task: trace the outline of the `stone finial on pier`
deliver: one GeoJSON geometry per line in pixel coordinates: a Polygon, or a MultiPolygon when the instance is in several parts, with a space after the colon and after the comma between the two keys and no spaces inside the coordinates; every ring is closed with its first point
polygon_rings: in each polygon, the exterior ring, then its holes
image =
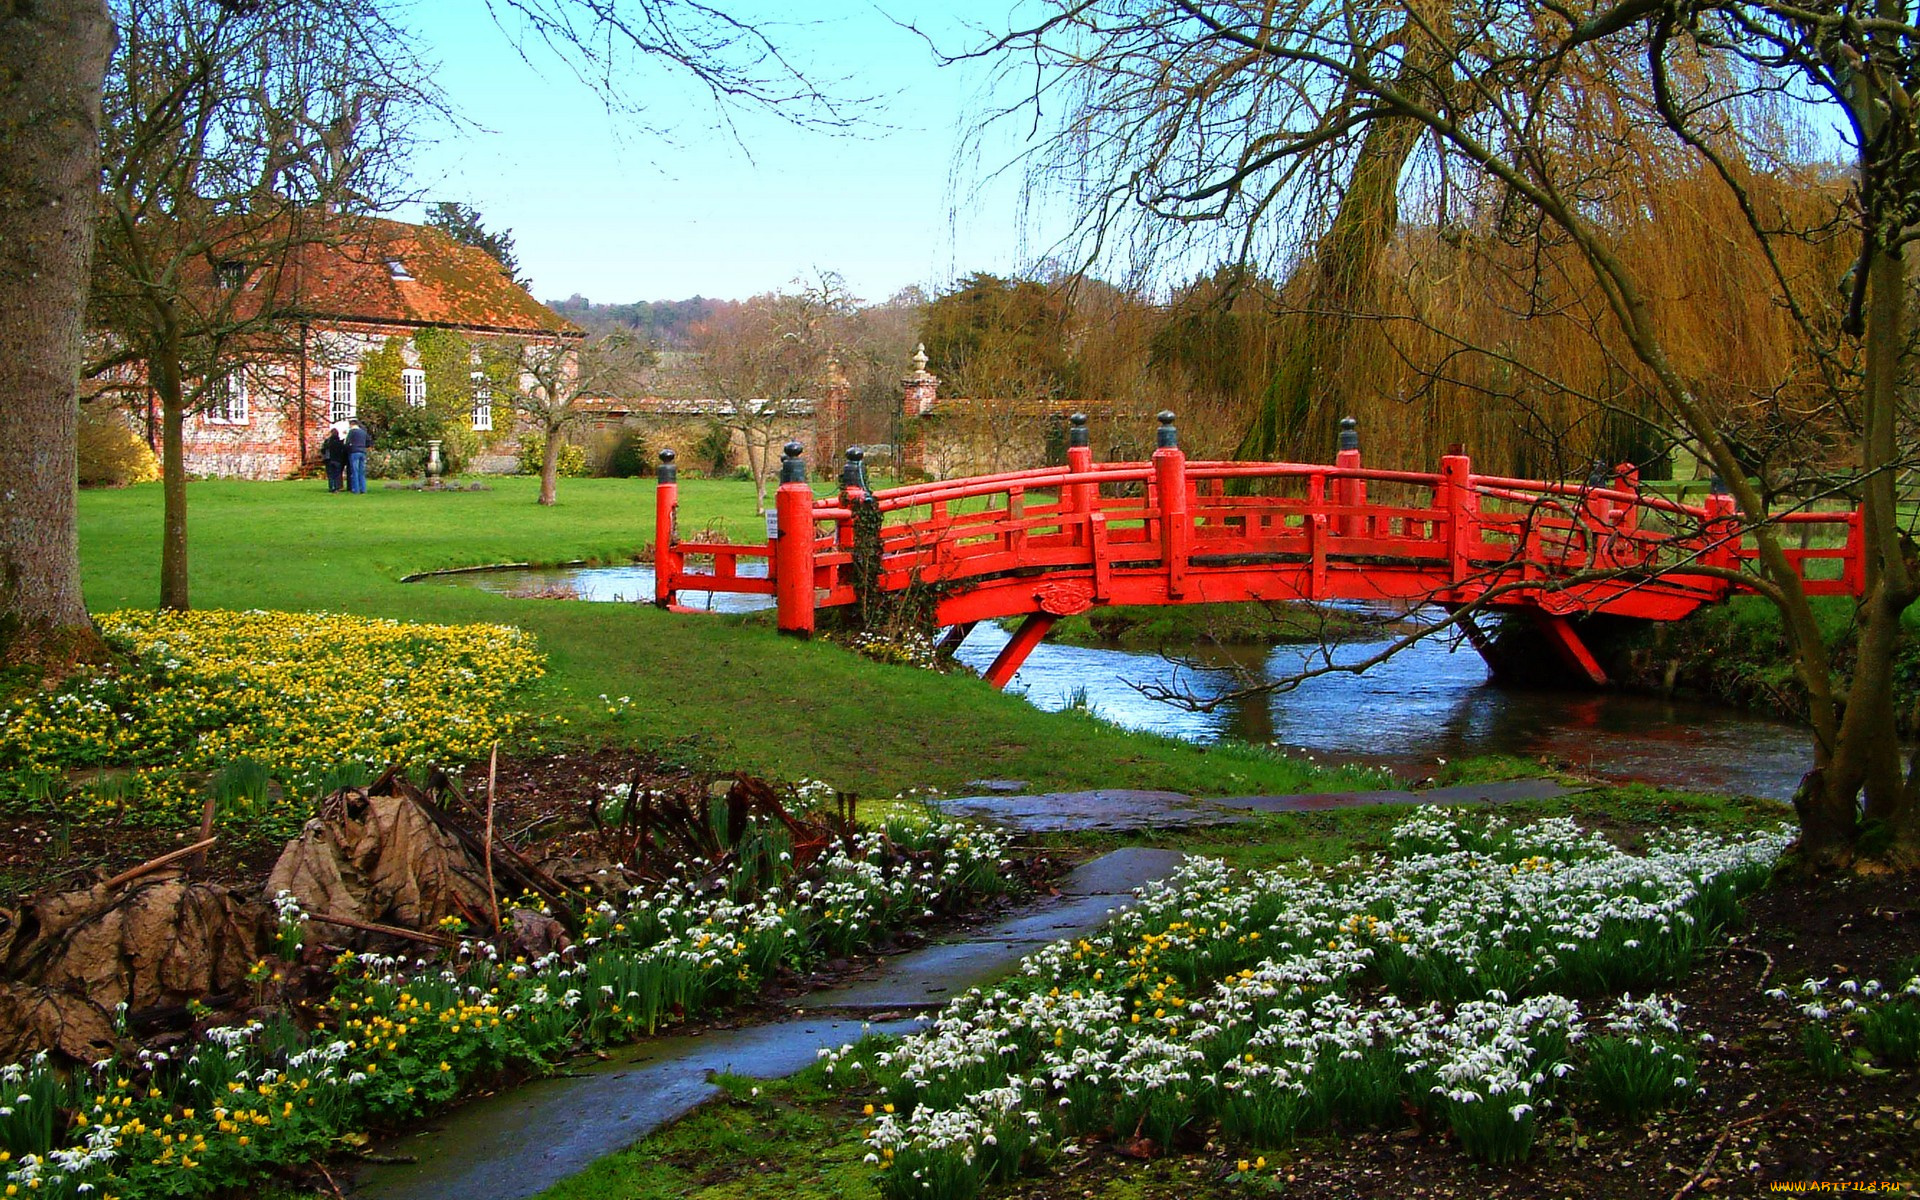
{"type": "Polygon", "coordinates": [[[677,453],[671,448],[664,448],[659,453],[659,465],[657,471],[657,482],[661,484],[671,484],[677,482],[677,453]]]}
{"type": "Polygon", "coordinates": [[[1176,418],[1172,410],[1163,410],[1156,416],[1159,426],[1156,433],[1156,445],[1160,448],[1178,448],[1178,432],[1174,423],[1176,418]]]}
{"type": "Polygon", "coordinates": [[[804,484],[807,480],[805,463],[803,457],[804,447],[798,441],[790,441],[784,447],[780,473],[781,484],[797,483],[804,484]]]}

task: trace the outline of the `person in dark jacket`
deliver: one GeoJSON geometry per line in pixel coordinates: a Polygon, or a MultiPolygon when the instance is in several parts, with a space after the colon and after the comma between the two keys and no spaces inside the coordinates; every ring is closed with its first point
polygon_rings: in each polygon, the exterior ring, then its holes
{"type": "Polygon", "coordinates": [[[343,489],[348,453],[343,431],[346,423],[337,423],[331,427],[320,449],[330,493],[340,493],[343,489]]]}
{"type": "Polygon", "coordinates": [[[367,453],[373,443],[370,434],[357,418],[352,418],[346,437],[348,491],[353,494],[366,494],[366,469],[367,453]]]}

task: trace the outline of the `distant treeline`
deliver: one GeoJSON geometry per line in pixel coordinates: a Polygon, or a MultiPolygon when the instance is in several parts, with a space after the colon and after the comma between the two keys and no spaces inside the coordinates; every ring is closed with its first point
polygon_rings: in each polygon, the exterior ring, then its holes
{"type": "Polygon", "coordinates": [[[685,300],[640,301],[625,303],[596,303],[577,293],[565,300],[548,302],[550,308],[589,331],[605,331],[618,328],[634,332],[652,346],[681,349],[691,345],[691,327],[732,306],[737,302],[696,296],[685,300]]]}

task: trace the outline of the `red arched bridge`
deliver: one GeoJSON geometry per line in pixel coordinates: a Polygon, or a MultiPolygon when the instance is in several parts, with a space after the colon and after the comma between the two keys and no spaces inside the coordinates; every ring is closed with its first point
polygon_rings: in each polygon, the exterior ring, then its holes
{"type": "MultiPolygon", "coordinates": [[[[986,674],[1002,687],[1059,618],[1099,606],[1261,601],[1352,601],[1445,606],[1483,653],[1488,647],[1472,616],[1490,610],[1527,613],[1568,665],[1599,684],[1607,678],[1571,621],[1588,613],[1671,621],[1731,595],[1757,552],[1744,541],[1731,496],[1715,492],[1696,507],[1644,491],[1632,466],[1601,470],[1579,485],[1477,475],[1463,452],[1445,455],[1436,473],[1365,468],[1352,420],[1344,420],[1335,464],[1189,461],[1179,447],[1171,413],[1161,413],[1155,454],[1145,462],[1094,463],[1083,415],[1072,418],[1067,465],[865,491],[860,450],[850,450],[838,498],[816,498],[797,444],[789,444],[765,544],[686,543],[678,535],[675,454],[663,450],[656,494],[656,602],[671,609],[680,590],[772,594],[781,631],[807,637],[821,609],[858,603],[862,589],[892,594],[923,587],[938,624],[964,631],[982,619],[1026,618],[986,674]]],[[[1862,581],[1860,513],[1785,512],[1787,556],[1812,594],[1858,594],[1862,581]]]]}

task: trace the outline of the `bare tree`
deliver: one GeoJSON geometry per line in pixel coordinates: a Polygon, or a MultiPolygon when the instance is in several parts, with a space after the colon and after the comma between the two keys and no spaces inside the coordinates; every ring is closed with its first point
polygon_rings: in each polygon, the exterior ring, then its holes
{"type": "MultiPolygon", "coordinates": [[[[1343,179],[1347,190],[1388,185],[1361,177],[1355,155],[1380,128],[1418,130],[1412,157],[1391,183],[1396,196],[1419,170],[1460,187],[1466,203],[1492,217],[1504,243],[1576,265],[1592,294],[1591,336],[1613,341],[1647,387],[1651,413],[1622,413],[1672,429],[1728,483],[1759,555],[1754,570],[1732,573],[1778,608],[1815,737],[1815,760],[1797,795],[1800,861],[1815,869],[1853,862],[1865,821],[1886,831],[1891,862],[1920,867],[1920,759],[1904,762],[1893,729],[1892,650],[1902,614],[1919,594],[1913,543],[1895,505],[1894,474],[1916,457],[1901,435],[1900,384],[1909,374],[1913,327],[1902,249],[1920,212],[1913,109],[1903,83],[1920,61],[1920,34],[1900,5],[1723,0],[1678,11],[1657,0],[1573,6],[1518,0],[1472,6],[1376,5],[1320,0],[1094,0],[1069,5],[994,44],[1010,61],[1041,66],[1035,100],[1064,91],[1076,97],[1046,160],[1053,178],[1096,198],[1088,225],[1096,255],[1116,246],[1150,255],[1198,223],[1216,222],[1245,243],[1289,252],[1272,219],[1301,205],[1329,212],[1315,179],[1343,179]],[[1847,431],[1845,458],[1807,464],[1865,507],[1867,565],[1850,673],[1831,660],[1818,618],[1712,390],[1677,365],[1654,292],[1663,263],[1638,262],[1623,248],[1621,214],[1641,211],[1677,162],[1717,182],[1742,218],[1736,233],[1768,269],[1771,301],[1791,316],[1795,371],[1816,381],[1829,427],[1847,431]],[[1806,109],[1823,102],[1847,114],[1856,158],[1853,202],[1810,226],[1762,200],[1752,182],[1777,160],[1746,133],[1751,112],[1769,106],[1806,109]],[[1847,223],[1860,250],[1844,319],[1829,323],[1808,279],[1786,268],[1792,247],[1847,223]]],[[[1339,257],[1304,268],[1339,272],[1354,264],[1339,257]]],[[[1461,354],[1498,355],[1498,348],[1466,343],[1461,354]]]]}
{"type": "Polygon", "coordinates": [[[798,423],[809,400],[817,398],[825,384],[829,361],[835,358],[844,325],[858,307],[840,276],[828,272],[811,281],[796,281],[795,289],[756,297],[695,327],[693,341],[701,357],[701,378],[724,406],[715,421],[742,438],[748,468],[756,482],[756,511],[765,512],[765,485],[775,459],[774,444],[784,430],[798,423]]]}
{"type": "Polygon", "coordinates": [[[496,395],[503,392],[522,425],[539,433],[544,442],[538,503],[544,507],[556,504],[559,455],[567,435],[591,415],[580,400],[623,388],[654,358],[651,350],[633,336],[619,332],[600,335],[583,345],[568,341],[514,343],[511,348],[495,346],[481,352],[488,377],[495,381],[496,395]]]}
{"type": "Polygon", "coordinates": [[[107,74],[97,248],[88,310],[99,350],[89,373],[151,389],[160,409],[164,505],[160,601],[163,608],[189,607],[184,421],[225,398],[242,351],[272,351],[302,314],[300,262],[308,247],[364,241],[351,216],[398,198],[412,121],[436,103],[403,29],[388,19],[379,0],[277,0],[240,7],[215,0],[116,0],[120,37],[107,74]]]}
{"type": "MultiPolygon", "coordinates": [[[[94,637],[80,601],[73,487],[79,346],[96,212],[87,201],[97,187],[102,83],[114,43],[108,0],[39,0],[0,7],[0,266],[0,329],[9,351],[0,369],[0,469],[7,481],[6,510],[0,513],[0,655],[50,662],[94,637]]],[[[490,9],[522,44],[545,43],[610,98],[620,95],[630,66],[667,62],[706,81],[722,115],[733,105],[757,106],[829,126],[852,123],[845,106],[811,81],[760,28],[696,0],[489,0],[490,9]]],[[[367,126],[364,114],[307,130],[336,174],[355,164],[346,136],[367,126]]],[[[244,14],[273,6],[270,0],[217,0],[217,9],[244,14]]],[[[632,109],[645,88],[626,94],[632,109]]]]}
{"type": "Polygon", "coordinates": [[[556,56],[613,108],[641,121],[655,136],[671,137],[671,127],[652,116],[659,72],[690,78],[710,96],[716,120],[731,131],[733,114],[742,108],[770,113],[795,124],[832,129],[851,128],[866,101],[840,94],[836,81],[823,81],[770,35],[770,26],[756,23],[703,0],[485,0],[489,14],[531,64],[543,50],[556,56]]]}
{"type": "Polygon", "coordinates": [[[41,4],[0,6],[0,347],[0,528],[0,664],[19,662],[52,668],[76,656],[91,657],[100,648],[81,596],[75,516],[76,384],[81,353],[81,308],[92,252],[92,199],[99,171],[100,84],[113,39],[104,0],[48,0],[41,4]]]}

